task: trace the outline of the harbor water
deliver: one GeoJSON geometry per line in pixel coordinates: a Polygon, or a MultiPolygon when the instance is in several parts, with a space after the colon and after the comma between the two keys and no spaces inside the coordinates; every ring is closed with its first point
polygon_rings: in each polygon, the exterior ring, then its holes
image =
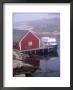
{"type": "Polygon", "coordinates": [[[40,63],[39,68],[41,69],[36,70],[36,72],[31,75],[34,77],[60,77],[60,48],[58,47],[57,53],[58,51],[58,56],[54,56],[49,58],[40,60],[40,63]]]}
{"type": "MultiPolygon", "coordinates": [[[[26,63],[33,64],[34,66],[38,66],[38,67],[37,71],[36,69],[35,72],[31,73],[31,75],[27,76],[24,74],[14,75],[17,77],[26,77],[24,76],[29,77],[60,77],[60,47],[58,46],[57,50],[57,54],[50,56],[49,55],[46,57],[44,57],[40,59],[32,58],[26,59],[26,63]]],[[[24,62],[25,64],[25,61],[24,62]]]]}

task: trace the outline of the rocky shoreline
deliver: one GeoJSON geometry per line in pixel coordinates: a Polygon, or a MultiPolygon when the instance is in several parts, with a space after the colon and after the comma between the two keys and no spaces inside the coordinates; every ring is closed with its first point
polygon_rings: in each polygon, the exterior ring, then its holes
{"type": "Polygon", "coordinates": [[[33,65],[29,64],[28,64],[22,61],[26,61],[24,60],[30,57],[29,56],[28,54],[23,54],[19,52],[19,51],[14,49],[13,52],[13,76],[15,76],[21,74],[25,74],[22,76],[31,76],[31,73],[35,72],[35,71],[39,68],[33,65]]]}

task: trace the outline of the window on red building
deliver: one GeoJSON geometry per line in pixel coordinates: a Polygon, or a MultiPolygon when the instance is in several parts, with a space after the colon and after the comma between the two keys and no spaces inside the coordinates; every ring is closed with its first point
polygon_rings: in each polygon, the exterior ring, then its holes
{"type": "Polygon", "coordinates": [[[32,41],[29,41],[28,44],[28,46],[32,46],[32,41]]]}

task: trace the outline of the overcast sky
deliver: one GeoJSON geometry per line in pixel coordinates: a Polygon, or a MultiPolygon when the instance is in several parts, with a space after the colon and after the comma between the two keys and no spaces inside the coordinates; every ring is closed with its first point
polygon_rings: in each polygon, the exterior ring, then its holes
{"type": "Polygon", "coordinates": [[[60,14],[58,13],[13,13],[13,23],[23,22],[24,20],[24,22],[29,21],[43,19],[47,19],[48,18],[50,19],[53,18],[51,19],[56,18],[60,18],[60,14]]]}

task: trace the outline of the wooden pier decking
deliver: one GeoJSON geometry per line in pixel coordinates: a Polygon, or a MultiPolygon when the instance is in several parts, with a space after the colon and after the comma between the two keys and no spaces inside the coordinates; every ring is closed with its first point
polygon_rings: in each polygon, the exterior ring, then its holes
{"type": "Polygon", "coordinates": [[[48,47],[43,47],[32,49],[21,50],[20,52],[23,53],[35,55],[48,55],[49,52],[56,52],[57,50],[58,49],[54,46],[50,46],[48,47]]]}

